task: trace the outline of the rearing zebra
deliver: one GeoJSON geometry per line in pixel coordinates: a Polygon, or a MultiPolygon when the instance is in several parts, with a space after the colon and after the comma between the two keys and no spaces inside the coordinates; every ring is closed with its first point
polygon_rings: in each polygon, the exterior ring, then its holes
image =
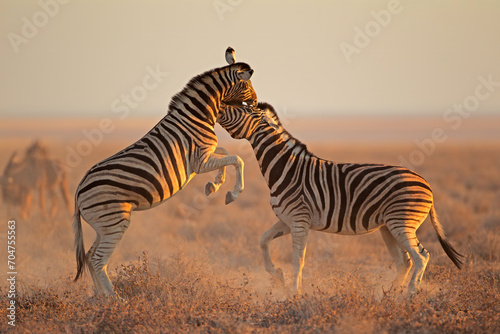
{"type": "Polygon", "coordinates": [[[457,267],[461,269],[463,257],[448,242],[435,212],[432,192],[428,183],[418,174],[404,167],[373,164],[337,163],[322,159],[309,152],[306,146],[296,139],[283,128],[272,106],[260,102],[257,108],[245,106],[225,106],[217,121],[235,139],[248,139],[253,148],[262,173],[271,192],[271,205],[279,221],[262,235],[261,244],[266,270],[277,280],[284,282],[282,271],[273,264],[269,251],[269,244],[271,240],[290,233],[292,237],[294,288],[297,292],[301,292],[303,266],[309,230],[314,230],[347,235],[355,235],[369,233],[379,229],[389,251],[397,266],[397,274],[393,287],[402,286],[413,263],[415,267],[408,289],[408,295],[417,291],[430,256],[417,239],[416,232],[429,213],[439,240],[445,252],[457,267]]]}
{"type": "Polygon", "coordinates": [[[77,269],[76,280],[81,276],[87,264],[97,291],[109,295],[116,296],[106,271],[108,260],[130,223],[130,218],[132,210],[146,210],[158,205],[172,196],[186,185],[194,175],[220,169],[220,173],[214,184],[215,191],[224,180],[221,175],[226,165],[234,165],[237,171],[237,178],[234,190],[227,193],[226,204],[234,200],[243,189],[243,162],[239,156],[228,156],[224,149],[216,149],[217,143],[214,127],[221,104],[240,104],[247,101],[255,104],[257,98],[250,81],[253,71],[246,63],[236,63],[208,71],[191,79],[182,91],[173,97],[166,116],[142,138],[135,143],[92,167],[83,178],[76,191],[74,223],[77,269]],[[96,239],[85,256],[80,214],[96,232],[96,239]]]}

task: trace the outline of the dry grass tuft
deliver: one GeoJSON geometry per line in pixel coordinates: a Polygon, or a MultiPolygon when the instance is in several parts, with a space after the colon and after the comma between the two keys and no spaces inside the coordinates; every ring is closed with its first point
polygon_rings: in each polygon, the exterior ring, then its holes
{"type": "MultiPolygon", "coordinates": [[[[62,332],[130,333],[145,332],[247,332],[251,331],[286,332],[319,332],[323,331],[360,332],[473,332],[495,333],[500,329],[500,269],[469,268],[459,272],[440,266],[432,266],[428,271],[423,291],[408,300],[399,293],[389,292],[380,297],[374,294],[375,284],[366,280],[363,274],[338,271],[331,277],[322,279],[318,285],[312,285],[307,294],[297,297],[277,298],[270,287],[263,294],[251,279],[245,286],[236,281],[227,279],[224,274],[211,272],[203,264],[203,259],[190,256],[181,251],[165,259],[156,259],[152,264],[146,252],[136,261],[118,268],[113,278],[115,286],[125,301],[116,301],[92,296],[78,284],[69,282],[69,278],[60,278],[52,282],[58,287],[51,286],[42,288],[26,284],[20,291],[18,301],[18,329],[22,332],[28,330],[33,333],[62,332]]],[[[7,330],[6,325],[2,324],[1,331],[7,330]]]]}

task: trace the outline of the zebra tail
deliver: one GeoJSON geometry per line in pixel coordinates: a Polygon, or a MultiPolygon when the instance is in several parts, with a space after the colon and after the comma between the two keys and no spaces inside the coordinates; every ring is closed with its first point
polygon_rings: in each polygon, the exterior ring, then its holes
{"type": "Polygon", "coordinates": [[[438,237],[440,243],[443,249],[448,256],[455,265],[460,269],[462,268],[463,264],[463,260],[464,256],[455,250],[445,237],[444,231],[438,219],[437,214],[433,205],[430,211],[430,217],[433,225],[438,237]]]}
{"type": "Polygon", "coordinates": [[[74,280],[75,282],[82,276],[85,269],[85,263],[86,265],[85,257],[85,253],[82,228],[80,212],[78,206],[76,198],[75,201],[75,208],[73,226],[75,237],[74,241],[75,245],[76,252],[77,272],[76,276],[74,280]]]}

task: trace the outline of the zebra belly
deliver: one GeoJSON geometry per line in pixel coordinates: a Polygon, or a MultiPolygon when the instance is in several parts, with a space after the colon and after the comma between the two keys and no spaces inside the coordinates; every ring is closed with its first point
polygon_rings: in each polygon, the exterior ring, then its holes
{"type": "Polygon", "coordinates": [[[374,232],[383,226],[385,224],[382,222],[378,224],[376,224],[370,225],[368,229],[359,229],[355,230],[349,229],[344,229],[339,231],[336,229],[332,227],[326,230],[318,226],[317,228],[311,228],[314,230],[330,233],[344,235],[357,235],[368,234],[374,232]]]}
{"type": "Polygon", "coordinates": [[[384,221],[382,219],[378,219],[379,215],[375,215],[368,221],[367,225],[365,221],[363,224],[362,218],[359,217],[353,220],[348,217],[345,218],[342,224],[339,224],[339,217],[334,215],[331,220],[327,223],[327,214],[317,213],[312,220],[311,225],[311,229],[324,232],[345,235],[355,235],[372,233],[384,225],[384,221]]]}
{"type": "Polygon", "coordinates": [[[169,199],[171,198],[184,188],[191,180],[196,174],[196,173],[192,172],[187,178],[182,185],[171,194],[167,197],[162,200],[155,201],[151,206],[149,206],[145,205],[134,208],[135,211],[143,211],[157,206],[165,202],[169,199]]]}
{"type": "Polygon", "coordinates": [[[163,162],[163,169],[166,175],[158,174],[152,166],[136,166],[128,161],[114,160],[109,159],[106,164],[98,164],[91,168],[80,184],[77,191],[77,199],[81,212],[85,215],[86,220],[99,218],[112,207],[116,211],[121,204],[128,204],[129,211],[136,210],[145,210],[155,207],[170,198],[185,186],[195,174],[180,168],[166,158],[163,162]]]}

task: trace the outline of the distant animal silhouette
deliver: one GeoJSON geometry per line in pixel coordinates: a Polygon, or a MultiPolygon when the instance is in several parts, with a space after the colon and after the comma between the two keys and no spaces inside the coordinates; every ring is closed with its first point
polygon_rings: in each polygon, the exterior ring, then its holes
{"type": "Polygon", "coordinates": [[[22,219],[29,219],[33,197],[36,192],[39,198],[39,204],[42,217],[47,218],[45,195],[49,194],[51,201],[50,217],[54,217],[57,211],[58,203],[57,189],[61,194],[66,208],[70,213],[70,197],[68,187],[67,175],[64,165],[58,160],[51,159],[46,146],[42,145],[39,141],[36,141],[26,150],[24,158],[19,158],[16,151],[11,156],[4,170],[1,182],[3,199],[7,207],[7,211],[10,216],[14,212],[14,207],[19,207],[22,219]]]}

